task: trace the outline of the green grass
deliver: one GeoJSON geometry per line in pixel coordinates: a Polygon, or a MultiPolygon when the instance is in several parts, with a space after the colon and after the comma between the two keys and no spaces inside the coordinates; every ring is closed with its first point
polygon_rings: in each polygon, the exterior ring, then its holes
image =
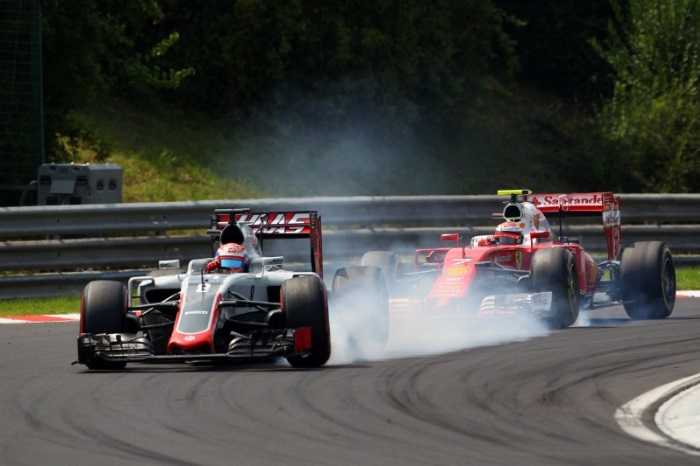
{"type": "Polygon", "coordinates": [[[225,152],[228,144],[227,135],[220,127],[215,127],[210,123],[157,108],[148,114],[118,101],[109,101],[77,113],[77,118],[82,120],[92,135],[92,143],[86,141],[77,147],[71,147],[73,163],[115,163],[121,165],[123,172],[123,202],[162,202],[254,198],[263,197],[265,193],[255,188],[241,173],[234,170],[222,170],[216,163],[218,154],[225,152]]]}
{"type": "Polygon", "coordinates": [[[36,315],[77,313],[80,309],[80,295],[67,296],[44,298],[31,298],[0,301],[0,317],[7,316],[36,315]]]}
{"type": "MultiPolygon", "coordinates": [[[[36,315],[49,314],[66,314],[79,312],[80,306],[80,296],[76,295],[74,296],[69,296],[50,298],[34,298],[0,301],[0,317],[7,316],[36,315]]],[[[677,290],[700,290],[700,267],[682,267],[677,269],[677,290]]]]}
{"type": "Polygon", "coordinates": [[[700,267],[679,267],[676,272],[677,288],[679,290],[700,290],[700,267]]]}

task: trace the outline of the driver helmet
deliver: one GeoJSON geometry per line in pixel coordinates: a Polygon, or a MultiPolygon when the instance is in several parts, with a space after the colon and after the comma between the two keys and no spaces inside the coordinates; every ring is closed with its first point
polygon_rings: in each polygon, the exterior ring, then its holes
{"type": "Polygon", "coordinates": [[[506,222],[499,224],[493,236],[499,244],[522,244],[523,240],[523,224],[516,222],[506,222]]]}
{"type": "Polygon", "coordinates": [[[249,263],[249,258],[244,247],[242,245],[235,243],[228,243],[220,246],[217,251],[216,256],[217,261],[220,263],[220,267],[229,269],[233,272],[247,272],[249,263]]]}
{"type": "Polygon", "coordinates": [[[498,243],[497,242],[496,239],[492,236],[487,236],[480,238],[477,243],[477,246],[481,247],[490,246],[498,243]]]}

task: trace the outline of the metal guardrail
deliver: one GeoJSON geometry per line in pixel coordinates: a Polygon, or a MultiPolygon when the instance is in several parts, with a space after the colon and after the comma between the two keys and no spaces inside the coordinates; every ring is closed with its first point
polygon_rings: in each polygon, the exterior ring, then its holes
{"type": "MultiPolygon", "coordinates": [[[[176,230],[201,230],[214,209],[226,206],[247,207],[259,211],[317,210],[323,218],[324,224],[342,228],[354,226],[378,227],[389,225],[397,227],[492,225],[491,213],[498,212],[504,197],[496,196],[397,196],[375,197],[363,197],[227,200],[157,203],[105,204],[63,206],[0,207],[0,238],[21,238],[51,235],[99,234],[132,234],[136,232],[162,232],[176,230]]],[[[620,194],[623,223],[671,224],[700,224],[700,195],[620,194]]]]}
{"type": "MultiPolygon", "coordinates": [[[[191,259],[211,255],[210,238],[202,234],[214,209],[224,207],[249,207],[256,211],[317,210],[322,217],[324,232],[324,258],[329,261],[354,260],[367,250],[390,249],[401,254],[411,254],[416,247],[440,246],[439,235],[445,232],[458,232],[467,237],[492,232],[496,222],[491,214],[499,211],[504,198],[496,196],[389,196],[381,197],[308,198],[209,201],[191,202],[14,207],[0,208],[0,270],[5,272],[34,271],[32,275],[0,276],[0,299],[78,292],[87,281],[104,276],[129,276],[129,272],[116,272],[111,269],[130,269],[154,266],[160,258],[180,259],[183,264],[191,259]]],[[[662,240],[668,243],[676,254],[700,254],[700,195],[621,194],[623,242],[662,240]]],[[[571,237],[580,237],[583,245],[590,251],[603,251],[605,247],[601,225],[571,224],[566,232],[571,237]]],[[[285,258],[290,261],[303,260],[309,251],[284,251],[285,258]]],[[[678,258],[679,263],[700,263],[691,255],[678,258]]]]}

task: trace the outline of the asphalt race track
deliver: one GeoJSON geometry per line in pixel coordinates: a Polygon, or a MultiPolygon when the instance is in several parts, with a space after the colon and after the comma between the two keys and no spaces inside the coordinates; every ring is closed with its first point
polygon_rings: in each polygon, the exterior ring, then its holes
{"type": "MultiPolygon", "coordinates": [[[[700,373],[700,316],[697,299],[680,299],[671,318],[663,321],[630,322],[619,307],[590,313],[585,326],[527,337],[515,335],[512,342],[417,357],[418,349],[389,348],[395,359],[335,364],[316,370],[294,370],[282,364],[272,366],[212,368],[185,366],[131,365],[123,372],[93,373],[79,365],[71,366],[76,357],[77,322],[0,325],[2,351],[0,379],[0,465],[68,464],[73,465],[290,465],[636,465],[688,465],[700,463],[700,457],[641,441],[626,434],[615,421],[615,411],[626,402],[660,385],[700,373]]],[[[414,331],[426,330],[425,341],[441,339],[439,333],[420,325],[414,331]]]]}

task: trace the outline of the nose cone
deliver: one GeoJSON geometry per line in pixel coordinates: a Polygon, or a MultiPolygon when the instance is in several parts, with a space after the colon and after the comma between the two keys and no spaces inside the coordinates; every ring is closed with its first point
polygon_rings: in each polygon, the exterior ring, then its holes
{"type": "Polygon", "coordinates": [[[214,353],[214,346],[212,337],[210,332],[203,332],[196,334],[184,334],[174,331],[168,344],[167,351],[170,354],[210,354],[214,353]]]}

